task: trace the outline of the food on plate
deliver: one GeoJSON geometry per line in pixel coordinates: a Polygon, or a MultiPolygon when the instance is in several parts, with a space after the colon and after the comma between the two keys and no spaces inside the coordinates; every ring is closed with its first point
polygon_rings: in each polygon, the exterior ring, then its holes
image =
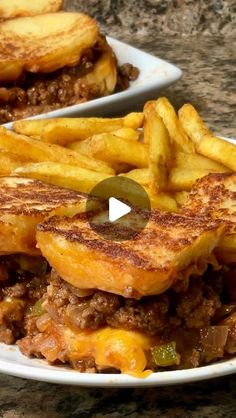
{"type": "MultiPolygon", "coordinates": [[[[105,133],[103,134],[95,135],[81,142],[81,153],[85,154],[106,162],[112,165],[114,163],[121,163],[123,162],[128,164],[131,166],[142,167],[146,167],[148,163],[149,148],[147,144],[142,143],[138,141],[134,141],[124,137],[121,137],[112,133],[105,133]]],[[[80,151],[79,143],[76,148],[76,151],[80,151]]]]}
{"type": "Polygon", "coordinates": [[[24,162],[28,162],[29,160],[23,156],[20,157],[17,155],[8,151],[0,150],[0,175],[3,176],[11,174],[16,168],[22,168],[24,164],[24,162]]]}
{"type": "Polygon", "coordinates": [[[194,107],[190,104],[185,104],[179,111],[179,116],[180,122],[189,137],[192,141],[195,147],[196,152],[211,159],[212,159],[234,171],[236,171],[236,149],[235,145],[225,141],[223,139],[216,137],[211,133],[202,120],[200,116],[194,107]]]}
{"type": "MultiPolygon", "coordinates": [[[[0,122],[4,123],[80,103],[113,93],[117,87],[117,80],[118,64],[114,53],[104,37],[100,32],[95,20],[82,13],[58,12],[60,13],[48,13],[32,16],[6,20],[0,23],[0,122]]],[[[128,85],[130,77],[128,73],[122,77],[127,79],[128,85]]]]}
{"type": "Polygon", "coordinates": [[[93,188],[100,182],[113,176],[107,173],[90,170],[73,165],[63,163],[51,162],[42,162],[40,163],[28,163],[24,165],[13,170],[12,174],[19,176],[41,180],[52,184],[67,188],[81,192],[90,193],[93,188]]]}
{"type": "MultiPolygon", "coordinates": [[[[184,108],[188,110],[188,105],[183,106],[179,118],[172,105],[166,98],[161,97],[154,101],[147,102],[142,112],[132,112],[120,118],[99,118],[87,117],[16,121],[13,125],[13,134],[10,141],[2,140],[0,131],[0,146],[5,152],[18,153],[19,159],[27,152],[23,146],[23,142],[29,144],[30,148],[41,151],[27,153],[35,156],[19,167],[17,161],[15,170],[9,168],[9,172],[2,170],[4,174],[20,175],[45,180],[58,185],[68,186],[78,191],[89,192],[98,180],[116,174],[131,178],[144,186],[148,194],[153,208],[158,208],[170,211],[177,211],[182,207],[181,199],[176,198],[179,192],[184,192],[185,198],[197,179],[214,172],[221,173],[234,171],[227,162],[221,163],[215,157],[211,158],[203,155],[195,149],[196,143],[188,132],[183,116],[184,108]],[[61,164],[71,164],[66,176],[59,168],[61,164]],[[91,175],[91,170],[99,171],[99,175],[91,175]],[[75,170],[72,166],[79,165],[82,171],[75,170]],[[77,152],[78,163],[74,161],[77,152]],[[76,179],[76,172],[81,174],[76,179]],[[20,146],[16,148],[17,140],[20,146]]],[[[196,117],[197,112],[194,108],[194,112],[188,112],[188,124],[192,126],[191,118],[199,120],[200,116],[196,117]]],[[[199,135],[203,122],[195,126],[195,135],[199,135]]],[[[228,146],[234,150],[235,146],[223,141],[225,149],[229,151],[228,146]]],[[[213,143],[218,143],[218,138],[213,137],[213,143]]],[[[6,136],[6,131],[2,132],[2,136],[6,136]]]]}
{"type": "Polygon", "coordinates": [[[23,253],[33,255],[37,255],[41,253],[36,245],[36,228],[38,224],[48,217],[55,215],[60,216],[65,215],[69,216],[86,211],[86,195],[70,190],[51,185],[35,180],[17,177],[0,177],[0,187],[1,191],[0,206],[0,234],[1,238],[0,245],[0,254],[23,253]]]}
{"type": "Polygon", "coordinates": [[[194,153],[194,146],[182,127],[179,120],[174,108],[170,102],[166,97],[159,97],[156,102],[156,109],[159,115],[163,120],[171,139],[172,143],[177,150],[182,151],[186,153],[194,153]]]}
{"type": "Polygon", "coordinates": [[[175,155],[175,166],[179,168],[184,169],[187,171],[192,170],[205,170],[213,172],[219,172],[217,173],[224,172],[230,172],[231,170],[223,165],[213,160],[196,153],[189,153],[187,154],[183,152],[176,152],[175,155]]]}
{"type": "MultiPolygon", "coordinates": [[[[94,135],[104,133],[115,132],[120,129],[127,128],[132,128],[135,130],[141,127],[143,122],[143,113],[132,112],[122,118],[97,118],[93,117],[89,118],[65,118],[34,120],[20,120],[13,123],[13,128],[15,132],[37,138],[45,142],[54,143],[66,146],[71,143],[84,140],[94,135]]],[[[127,136],[123,131],[123,137],[127,136]]],[[[129,131],[126,130],[125,132],[129,135],[129,131]]]]}
{"type": "Polygon", "coordinates": [[[168,190],[173,191],[182,191],[180,190],[190,191],[192,187],[198,179],[199,179],[206,176],[212,170],[202,169],[192,169],[188,171],[188,169],[177,167],[173,167],[173,168],[169,176],[168,189],[168,190]]]}
{"type": "Polygon", "coordinates": [[[183,217],[177,214],[163,214],[156,211],[142,233],[134,240],[119,242],[110,242],[105,239],[99,239],[96,232],[92,230],[89,224],[80,217],[71,219],[52,219],[39,226],[37,237],[38,246],[45,257],[58,273],[62,277],[71,284],[82,289],[98,289],[118,294],[127,297],[139,298],[143,296],[160,294],[171,286],[177,280],[182,280],[190,275],[192,271],[203,271],[207,263],[212,261],[212,248],[216,246],[222,234],[222,225],[209,221],[209,218],[203,219],[183,217]],[[69,253],[69,263],[64,263],[69,253]],[[187,232],[189,240],[184,240],[187,232]],[[197,263],[202,260],[201,266],[197,263]]]}
{"type": "Polygon", "coordinates": [[[3,127],[0,127],[0,148],[10,152],[14,153],[20,157],[23,156],[28,155],[29,161],[39,162],[44,161],[61,162],[93,170],[95,171],[113,174],[114,172],[112,168],[104,162],[96,160],[74,151],[63,148],[59,145],[47,143],[22,135],[17,134],[3,127]]]}
{"type": "Polygon", "coordinates": [[[25,72],[36,73],[50,73],[65,66],[74,66],[80,62],[85,51],[93,48],[99,37],[99,32],[95,21],[86,15],[78,13],[51,13],[30,17],[24,17],[5,21],[0,24],[1,34],[2,55],[0,71],[0,78],[1,82],[16,82],[25,72]],[[4,50],[4,45],[8,46],[8,50],[4,50]]]}
{"type": "Polygon", "coordinates": [[[32,16],[45,13],[54,12],[60,10],[63,4],[63,0],[39,0],[35,1],[23,0],[1,0],[0,9],[0,19],[11,19],[17,17],[28,16],[32,16]]]}
{"type": "Polygon", "coordinates": [[[218,258],[224,263],[236,262],[236,174],[218,174],[214,173],[204,177],[196,182],[189,195],[189,198],[183,207],[182,212],[192,216],[196,214],[205,216],[205,215],[209,216],[213,219],[220,219],[227,224],[227,232],[223,237],[216,249],[218,258]]]}
{"type": "MultiPolygon", "coordinates": [[[[85,118],[18,121],[13,124],[13,131],[0,128],[0,174],[10,176],[1,179],[0,198],[0,232],[2,236],[0,266],[0,340],[7,343],[16,342],[24,355],[46,358],[49,362],[66,364],[81,372],[125,372],[142,378],[154,371],[169,370],[197,367],[236,353],[236,287],[235,214],[236,170],[231,157],[235,152],[236,146],[213,136],[205,126],[197,112],[191,105],[184,105],[177,114],[166,97],[146,103],[143,111],[116,118],[85,118]],[[85,212],[86,196],[99,182],[113,176],[127,177],[142,185],[149,197],[152,209],[150,218],[144,230],[134,238],[124,241],[117,237],[113,242],[103,238],[91,229],[85,212]]],[[[93,219],[104,219],[104,208],[94,197],[89,212],[93,219]]],[[[132,212],[145,218],[148,214],[144,209],[134,208],[132,212]]],[[[136,216],[126,228],[135,229],[136,216]]]]}
{"type": "Polygon", "coordinates": [[[150,187],[155,193],[166,188],[168,180],[168,175],[171,165],[171,154],[170,139],[166,128],[162,120],[159,116],[156,110],[155,106],[155,102],[147,102],[144,108],[144,128],[143,132],[145,145],[146,143],[149,149],[148,156],[149,154],[148,163],[144,167],[148,165],[149,171],[149,182],[150,187]]]}
{"type": "MultiPolygon", "coordinates": [[[[135,240],[110,242],[98,236],[89,226],[87,220],[79,215],[69,219],[64,217],[60,219],[51,218],[38,226],[37,238],[38,246],[52,268],[51,274],[48,280],[49,285],[42,301],[40,314],[31,316],[25,321],[36,321],[36,327],[17,343],[24,354],[42,356],[51,362],[60,361],[69,363],[76,369],[83,371],[104,371],[110,369],[144,377],[152,371],[170,367],[178,368],[195,366],[222,356],[225,348],[229,329],[214,322],[215,315],[222,306],[220,291],[214,282],[217,272],[211,277],[210,271],[200,278],[210,263],[217,268],[217,263],[212,252],[224,232],[224,224],[219,221],[213,221],[208,217],[191,217],[154,211],[149,225],[135,240]],[[82,298],[80,292],[87,292],[82,298]]],[[[219,286],[220,275],[217,280],[219,286]]]]}
{"type": "Polygon", "coordinates": [[[187,202],[189,194],[187,191],[179,191],[174,194],[174,196],[176,201],[179,206],[180,207],[181,207],[187,202]]]}
{"type": "MultiPolygon", "coordinates": [[[[10,177],[0,177],[0,285],[0,341],[11,344],[24,333],[24,319],[28,309],[34,305],[39,306],[38,300],[46,290],[46,274],[48,270],[48,264],[41,254],[36,241],[36,229],[38,224],[51,216],[72,216],[79,213],[84,213],[88,208],[86,195],[31,179],[10,177]]],[[[98,200],[90,200],[89,210],[96,210],[99,206],[98,200]]]]}

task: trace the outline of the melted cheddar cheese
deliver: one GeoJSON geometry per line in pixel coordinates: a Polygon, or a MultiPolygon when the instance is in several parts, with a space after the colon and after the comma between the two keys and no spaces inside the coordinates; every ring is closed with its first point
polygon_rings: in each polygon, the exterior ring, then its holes
{"type": "Polygon", "coordinates": [[[151,372],[151,370],[146,370],[147,362],[146,353],[151,347],[160,343],[159,339],[142,334],[138,332],[116,329],[108,327],[97,330],[87,330],[76,332],[68,328],[64,329],[64,338],[67,346],[69,360],[74,361],[90,356],[94,357],[96,365],[101,368],[106,368],[110,367],[118,369],[123,373],[126,373],[138,377],[147,377],[151,372]]]}

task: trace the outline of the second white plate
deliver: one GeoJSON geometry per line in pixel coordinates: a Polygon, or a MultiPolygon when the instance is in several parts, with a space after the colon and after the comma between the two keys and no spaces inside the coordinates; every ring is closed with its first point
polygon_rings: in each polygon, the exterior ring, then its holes
{"type": "MultiPolygon", "coordinates": [[[[157,97],[157,91],[177,81],[182,76],[182,71],[174,65],[168,62],[122,42],[109,37],[106,38],[113,49],[118,59],[119,65],[126,63],[130,63],[139,68],[140,74],[137,80],[131,83],[127,90],[104,97],[96,99],[83,103],[71,106],[35,116],[31,119],[51,118],[53,117],[82,116],[99,116],[104,115],[109,116],[117,114],[123,114],[131,109],[135,110],[137,103],[141,105],[149,99],[157,97]]],[[[10,127],[10,123],[4,125],[10,127]]]]}

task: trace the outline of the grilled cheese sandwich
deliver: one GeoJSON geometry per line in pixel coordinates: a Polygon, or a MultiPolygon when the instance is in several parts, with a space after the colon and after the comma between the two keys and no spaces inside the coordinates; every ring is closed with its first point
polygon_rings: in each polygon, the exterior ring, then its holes
{"type": "Polygon", "coordinates": [[[0,102],[1,106],[0,121],[5,122],[56,109],[110,94],[114,91],[117,80],[117,63],[116,58],[111,48],[101,34],[95,20],[82,13],[58,12],[60,13],[48,13],[35,16],[21,17],[0,22],[0,102]]]}
{"type": "Polygon", "coordinates": [[[0,9],[0,19],[10,19],[18,17],[28,16],[32,16],[51,12],[55,12],[61,9],[63,4],[63,0],[39,0],[30,2],[29,0],[1,0],[0,9]]]}
{"type": "MultiPolygon", "coordinates": [[[[112,242],[93,231],[84,212],[86,199],[84,195],[34,180],[15,178],[2,178],[0,208],[0,219],[2,226],[3,241],[7,245],[8,251],[30,254],[42,254],[52,268],[47,270],[46,282],[37,302],[30,296],[30,300],[12,298],[6,307],[6,297],[0,304],[0,309],[4,314],[12,332],[12,312],[17,315],[20,302],[21,316],[17,321],[21,324],[24,317],[25,335],[17,342],[23,354],[44,357],[51,363],[57,362],[68,363],[77,370],[91,372],[114,370],[140,377],[144,377],[161,367],[194,367],[205,361],[209,348],[201,339],[201,330],[210,328],[221,305],[220,294],[205,272],[209,264],[219,267],[213,253],[227,230],[228,222],[213,218],[207,213],[176,214],[153,211],[145,229],[133,238],[125,241],[116,236],[112,242]],[[11,247],[13,241],[20,245],[16,248],[11,247]],[[20,224],[18,235],[14,236],[15,230],[20,224]],[[197,354],[201,350],[201,356],[196,360],[197,354]]],[[[101,232],[114,226],[106,223],[104,207],[99,207],[95,198],[93,208],[96,209],[93,219],[101,221],[101,232]]],[[[125,223],[117,231],[121,233],[137,228],[137,216],[125,223]]],[[[213,358],[221,357],[228,350],[225,337],[225,347],[220,351],[214,346],[213,358]]],[[[3,256],[2,266],[14,267],[14,259],[9,261],[3,256]]],[[[138,210],[145,218],[148,212],[133,208],[134,215],[138,210]]],[[[6,320],[0,327],[6,328],[6,320]]]]}
{"type": "MultiPolygon", "coordinates": [[[[36,225],[51,216],[60,216],[65,215],[69,216],[86,211],[86,195],[74,191],[51,185],[35,180],[22,178],[8,177],[0,177],[0,190],[1,188],[0,198],[0,255],[7,254],[22,253],[32,255],[39,255],[40,251],[36,244],[36,225]]],[[[93,205],[91,201],[91,210],[93,205]]]]}
{"type": "Polygon", "coordinates": [[[219,174],[213,173],[215,174],[210,174],[198,180],[190,192],[189,198],[182,210],[182,213],[191,216],[208,216],[214,220],[219,220],[225,223],[227,226],[226,232],[220,241],[216,249],[217,256],[222,263],[236,263],[236,174],[225,173],[219,174]]]}
{"type": "MultiPolygon", "coordinates": [[[[160,294],[172,286],[174,282],[193,273],[202,274],[208,263],[212,262],[212,251],[219,241],[225,229],[222,223],[205,218],[190,218],[176,214],[169,214],[154,211],[146,227],[135,239],[128,241],[109,241],[99,236],[91,228],[87,221],[79,216],[71,218],[50,219],[38,225],[37,238],[37,243],[43,255],[62,278],[78,288],[85,289],[99,289],[128,297],[139,298],[143,296],[160,294]]],[[[101,228],[109,228],[109,225],[101,225],[101,228]]]]}

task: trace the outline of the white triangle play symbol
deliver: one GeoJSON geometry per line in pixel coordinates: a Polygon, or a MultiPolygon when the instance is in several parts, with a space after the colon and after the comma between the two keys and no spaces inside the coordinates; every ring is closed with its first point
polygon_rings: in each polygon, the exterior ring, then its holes
{"type": "Polygon", "coordinates": [[[113,197],[109,198],[109,220],[110,222],[114,222],[120,218],[127,214],[131,211],[131,209],[130,207],[119,200],[113,197]]]}

